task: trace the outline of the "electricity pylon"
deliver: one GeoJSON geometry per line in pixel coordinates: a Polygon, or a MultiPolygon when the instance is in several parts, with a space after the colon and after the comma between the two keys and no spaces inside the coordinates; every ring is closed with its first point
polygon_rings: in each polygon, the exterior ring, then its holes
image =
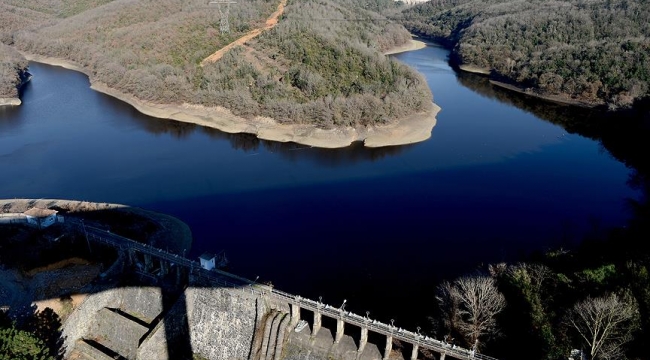
{"type": "Polygon", "coordinates": [[[236,3],[236,1],[228,0],[211,0],[208,5],[217,5],[220,15],[220,31],[222,34],[230,32],[229,23],[229,18],[228,20],[229,12],[229,5],[236,3]],[[222,8],[225,7],[225,10],[222,8]]]}

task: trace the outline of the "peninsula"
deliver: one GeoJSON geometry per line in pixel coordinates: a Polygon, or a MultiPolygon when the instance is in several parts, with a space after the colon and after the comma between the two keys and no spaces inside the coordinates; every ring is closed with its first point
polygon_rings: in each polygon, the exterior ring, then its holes
{"type": "Polygon", "coordinates": [[[63,66],[87,73],[94,89],[126,101],[145,114],[217,128],[223,131],[252,133],[263,139],[287,142],[291,141],[318,147],[344,147],[355,141],[365,141],[366,146],[382,146],[412,143],[429,139],[439,108],[433,104],[430,90],[420,74],[383,54],[392,50],[406,50],[413,48],[411,35],[403,27],[381,15],[385,11],[398,9],[400,5],[390,0],[379,1],[371,6],[344,0],[317,2],[270,1],[256,0],[229,5],[227,13],[200,1],[165,0],[152,7],[144,0],[53,1],[29,0],[18,5],[11,1],[0,0],[3,21],[0,32],[2,42],[21,52],[29,60],[63,66]],[[227,19],[228,29],[224,30],[221,12],[227,19]]]}

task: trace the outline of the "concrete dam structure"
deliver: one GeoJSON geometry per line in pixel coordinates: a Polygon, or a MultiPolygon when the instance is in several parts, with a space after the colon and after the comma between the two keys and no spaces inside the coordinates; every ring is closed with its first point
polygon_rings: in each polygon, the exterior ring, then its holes
{"type": "Polygon", "coordinates": [[[420,358],[451,359],[494,359],[467,349],[456,347],[434,339],[346,311],[343,306],[335,307],[278,290],[216,269],[206,271],[198,262],[86,225],[83,230],[89,243],[115,248],[119,252],[118,260],[101,275],[105,278],[122,276],[129,274],[141,284],[147,285],[112,287],[90,294],[64,323],[63,332],[67,359],[199,359],[222,360],[247,359],[263,360],[370,359],[416,359],[420,358]],[[333,325],[324,326],[324,320],[333,325]]]}

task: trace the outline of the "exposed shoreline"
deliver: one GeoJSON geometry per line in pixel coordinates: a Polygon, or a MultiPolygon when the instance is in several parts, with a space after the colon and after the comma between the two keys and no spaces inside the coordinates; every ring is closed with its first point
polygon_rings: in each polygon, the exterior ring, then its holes
{"type": "MultiPolygon", "coordinates": [[[[493,85],[497,87],[543,100],[565,105],[575,106],[585,108],[594,108],[606,104],[603,102],[597,103],[572,99],[559,95],[545,95],[537,93],[538,92],[528,90],[517,85],[489,79],[489,82],[493,85]]],[[[491,69],[479,67],[471,64],[461,64],[456,61],[450,61],[452,66],[463,72],[486,76],[491,76],[491,69]]],[[[431,39],[433,43],[438,44],[449,50],[451,55],[452,51],[449,46],[445,46],[442,42],[431,39]]]]}
{"type": "Polygon", "coordinates": [[[494,80],[489,80],[490,84],[511,91],[544,100],[549,101],[556,103],[581,107],[586,108],[593,108],[600,105],[605,105],[603,104],[591,103],[589,102],[571,99],[568,99],[559,95],[543,95],[520,87],[515,85],[502,82],[494,80]]]}
{"type": "Polygon", "coordinates": [[[408,43],[401,46],[396,47],[387,51],[382,54],[387,55],[391,55],[405,52],[418,50],[426,47],[427,45],[424,41],[415,39],[411,39],[408,43]]]}
{"type": "MultiPolygon", "coordinates": [[[[71,61],[32,54],[20,51],[27,60],[65,68],[81,72],[88,76],[93,90],[112,96],[131,105],[141,113],[154,117],[179,121],[217,129],[229,133],[248,133],[256,135],[260,139],[283,142],[293,142],[318,148],[337,148],[346,147],[357,141],[364,141],[365,147],[377,147],[403,145],[424,141],[430,138],[432,130],[436,123],[436,116],[440,109],[435,103],[429,112],[416,114],[394,121],[387,125],[376,126],[342,127],[330,129],[322,129],[313,125],[291,124],[281,124],[271,118],[258,116],[252,119],[246,119],[235,115],[223,107],[209,107],[193,104],[158,104],[139,99],[132,95],[121,92],[93,79],[85,69],[71,61]]],[[[422,41],[413,40],[407,47],[395,49],[395,53],[418,49],[427,46],[422,41]]]]}
{"type": "Polygon", "coordinates": [[[485,75],[490,75],[491,72],[490,69],[483,68],[468,64],[459,64],[458,67],[461,70],[465,72],[476,74],[485,75]]]}
{"type": "MultiPolygon", "coordinates": [[[[489,79],[491,85],[517,93],[560,104],[580,107],[585,108],[592,108],[604,104],[598,103],[594,103],[573,99],[569,99],[560,95],[546,95],[540,94],[533,90],[529,90],[520,86],[495,80],[489,79]]],[[[458,64],[457,66],[459,70],[468,73],[489,76],[491,73],[490,69],[483,68],[468,64],[458,64]]]]}
{"type": "MultiPolygon", "coordinates": [[[[517,93],[560,104],[580,107],[585,108],[593,108],[602,104],[588,102],[579,100],[569,99],[560,95],[546,95],[540,94],[533,90],[528,90],[517,85],[489,79],[491,85],[517,93]]],[[[461,71],[473,74],[488,76],[492,73],[490,69],[478,67],[470,64],[458,64],[457,67],[461,71]]]]}
{"type": "Polygon", "coordinates": [[[22,101],[18,98],[0,98],[0,106],[18,106],[22,104],[22,101]]]}
{"type": "MultiPolygon", "coordinates": [[[[22,104],[22,100],[18,96],[14,97],[0,97],[0,107],[5,106],[19,106],[22,104]]],[[[18,90],[27,84],[31,80],[32,76],[24,68],[21,73],[21,83],[18,87],[18,90]]]]}

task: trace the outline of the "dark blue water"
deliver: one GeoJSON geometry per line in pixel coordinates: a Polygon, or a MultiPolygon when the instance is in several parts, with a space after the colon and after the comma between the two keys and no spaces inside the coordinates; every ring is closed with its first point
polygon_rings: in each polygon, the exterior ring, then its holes
{"type": "Polygon", "coordinates": [[[626,184],[631,171],[615,159],[594,140],[567,133],[563,128],[463,84],[447,63],[448,52],[436,46],[395,56],[424,74],[442,111],[430,140],[416,145],[370,150],[359,145],[337,150],[314,149],[295,144],[281,144],[141,115],[126,104],[89,89],[85,75],[52,66],[30,64],[34,78],[24,91],[22,107],[0,110],[0,198],[64,198],[131,204],[175,215],[190,224],[196,241],[190,254],[225,249],[236,274],[271,282],[279,288],[338,305],[345,297],[351,310],[370,313],[384,321],[394,317],[397,324],[425,326],[437,281],[473,270],[481,264],[515,259],[532,251],[573,244],[588,232],[624,223],[629,216],[625,209],[625,199],[640,196],[626,184]]]}

